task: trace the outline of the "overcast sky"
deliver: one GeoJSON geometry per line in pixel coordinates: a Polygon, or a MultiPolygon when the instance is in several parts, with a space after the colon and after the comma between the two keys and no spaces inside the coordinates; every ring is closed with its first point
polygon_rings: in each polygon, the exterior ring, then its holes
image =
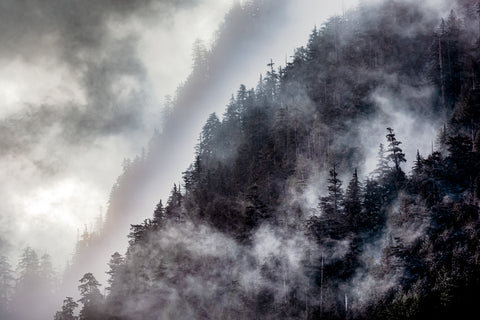
{"type": "MultiPolygon", "coordinates": [[[[177,87],[190,73],[192,44],[198,38],[212,44],[217,29],[234,0],[141,0],[137,1],[117,0],[104,1],[64,0],[26,1],[5,0],[0,3],[0,123],[0,221],[1,251],[16,259],[18,251],[28,245],[41,252],[50,252],[57,266],[62,265],[73,249],[78,229],[82,230],[84,225],[92,225],[96,217],[105,212],[111,187],[120,173],[123,159],[136,157],[148,143],[155,127],[159,126],[164,95],[174,95],[177,87]]],[[[294,0],[277,2],[282,8],[277,19],[271,19],[264,25],[267,34],[257,52],[249,54],[248,65],[219,93],[225,100],[213,103],[211,109],[220,113],[241,82],[253,87],[271,58],[283,64],[296,47],[305,44],[314,25],[320,25],[326,17],[342,11],[342,1],[294,0]]],[[[182,160],[176,168],[178,177],[192,159],[194,139],[186,147],[180,146],[182,160]]],[[[200,117],[192,128],[194,135],[205,119],[200,117]]],[[[356,1],[344,0],[344,8],[350,7],[356,1]]],[[[170,187],[174,181],[166,181],[170,187]]]]}

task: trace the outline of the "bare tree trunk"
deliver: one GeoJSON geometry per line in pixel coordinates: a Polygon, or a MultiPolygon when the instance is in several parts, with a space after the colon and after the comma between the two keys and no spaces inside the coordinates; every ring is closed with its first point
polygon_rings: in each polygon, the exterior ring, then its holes
{"type": "Polygon", "coordinates": [[[345,319],[349,318],[348,317],[348,300],[347,293],[345,293],[345,319]]]}
{"type": "Polygon", "coordinates": [[[321,269],[320,286],[320,315],[322,318],[323,314],[323,279],[324,263],[324,259],[322,254],[321,263],[321,269]]]}
{"type": "Polygon", "coordinates": [[[441,96],[442,110],[443,111],[445,111],[446,106],[445,99],[445,93],[444,76],[443,61],[442,52],[441,37],[439,34],[438,43],[438,48],[440,73],[441,96]]]}

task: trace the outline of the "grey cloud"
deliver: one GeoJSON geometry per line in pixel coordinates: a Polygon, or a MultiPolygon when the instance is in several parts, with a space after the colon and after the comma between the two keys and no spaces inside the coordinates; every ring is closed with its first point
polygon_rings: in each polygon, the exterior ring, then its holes
{"type": "Polygon", "coordinates": [[[55,139],[71,144],[89,143],[97,138],[117,134],[122,134],[141,129],[147,97],[147,75],[142,63],[137,56],[136,47],[138,36],[135,31],[125,27],[131,19],[138,17],[160,20],[175,9],[193,5],[196,1],[143,0],[139,1],[62,1],[51,0],[42,2],[32,1],[2,1],[0,8],[1,47],[0,56],[4,63],[19,58],[26,64],[42,63],[43,59],[54,60],[59,65],[66,66],[72,77],[65,81],[79,84],[85,98],[85,102],[73,101],[66,105],[37,105],[33,103],[19,112],[1,120],[0,127],[2,154],[28,154],[35,145],[52,133],[54,126],[58,135],[55,139]]]}
{"type": "Polygon", "coordinates": [[[58,48],[66,60],[72,62],[76,59],[81,59],[81,55],[104,46],[109,36],[109,25],[112,21],[117,23],[136,15],[143,15],[152,17],[160,13],[165,15],[172,10],[194,4],[199,1],[189,0],[184,1],[166,0],[142,0],[138,1],[120,0],[97,1],[91,0],[84,1],[80,0],[66,1],[57,0],[37,1],[20,0],[22,1],[7,0],[0,3],[0,25],[2,32],[0,39],[3,45],[1,51],[3,57],[22,56],[28,60],[42,54],[42,52],[48,53],[52,48],[46,47],[53,42],[58,48]],[[49,38],[54,38],[54,41],[48,41],[49,38]]]}

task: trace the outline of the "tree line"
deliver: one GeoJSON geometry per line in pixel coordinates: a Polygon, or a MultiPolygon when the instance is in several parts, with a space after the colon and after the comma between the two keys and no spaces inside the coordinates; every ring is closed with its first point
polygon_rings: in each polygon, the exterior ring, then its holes
{"type": "MultiPolygon", "coordinates": [[[[81,299],[76,302],[67,297],[55,319],[76,319],[73,310],[81,304],[79,319],[152,319],[162,315],[167,318],[306,319],[409,319],[465,317],[475,310],[480,276],[478,265],[480,233],[478,205],[480,170],[480,113],[478,30],[468,27],[479,21],[475,3],[458,1],[460,12],[451,12],[446,19],[436,20],[416,5],[399,1],[386,1],[380,4],[363,6],[341,17],[333,17],[319,29],[314,29],[306,46],[297,49],[286,67],[275,69],[272,60],[256,88],[248,89],[242,85],[231,99],[222,117],[211,114],[202,130],[193,163],[183,174],[183,184],[175,184],[166,202],[159,201],[151,218],[131,226],[128,249],[124,256],[116,253],[110,258],[107,294],[103,295],[94,276],[88,272],[80,281],[81,299]],[[385,139],[379,143],[376,169],[368,175],[361,172],[367,151],[362,146],[362,127],[384,112],[372,98],[379,92],[388,92],[390,99],[405,101],[396,105],[394,110],[445,123],[434,138],[436,142],[431,154],[417,154],[410,172],[405,171],[406,158],[402,144],[392,127],[386,128],[385,139]],[[294,253],[274,254],[261,260],[253,254],[265,225],[290,235],[291,239],[306,238],[296,249],[301,258],[294,273],[290,261],[294,253]],[[236,260],[228,254],[229,247],[225,245],[226,255],[199,254],[206,248],[192,245],[188,238],[203,242],[201,225],[207,225],[216,238],[232,240],[239,247],[236,260]],[[314,207],[306,208],[302,197],[323,172],[327,173],[325,193],[319,196],[314,207]],[[238,270],[255,273],[253,285],[238,270]],[[208,285],[199,293],[193,280],[208,285]],[[351,176],[344,189],[340,176],[351,176]],[[424,89],[429,95],[416,94],[424,89]]],[[[126,187],[120,183],[114,191],[133,188],[136,174],[143,175],[142,162],[151,160],[148,153],[126,166],[124,176],[130,181],[126,187]]],[[[203,65],[197,72],[207,72],[203,65]]]]}

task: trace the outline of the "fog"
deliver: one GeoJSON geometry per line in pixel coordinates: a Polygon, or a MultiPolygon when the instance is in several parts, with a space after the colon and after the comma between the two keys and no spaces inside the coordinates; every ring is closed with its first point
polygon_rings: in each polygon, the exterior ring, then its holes
{"type": "MultiPolygon", "coordinates": [[[[191,47],[196,38],[204,39],[207,45],[215,41],[215,33],[232,3],[228,1],[190,1],[186,2],[146,1],[130,4],[64,2],[51,0],[41,6],[31,3],[3,2],[0,58],[2,70],[0,96],[2,100],[0,131],[2,148],[0,161],[2,165],[2,246],[15,259],[19,249],[28,245],[53,254],[56,267],[60,267],[72,251],[77,231],[92,225],[96,216],[104,214],[111,186],[120,173],[123,159],[137,156],[147,144],[155,128],[160,128],[161,108],[166,94],[174,96],[176,87],[185,80],[191,69],[191,47]],[[55,238],[69,239],[59,244],[55,238]]],[[[253,87],[271,58],[280,66],[292,54],[295,47],[304,44],[313,25],[335,12],[341,12],[343,6],[335,2],[302,1],[293,5],[287,1],[275,2],[275,9],[267,19],[258,22],[258,34],[252,39],[245,39],[245,26],[238,24],[225,47],[241,44],[235,56],[231,57],[232,67],[220,78],[216,96],[207,106],[187,108],[204,108],[196,114],[187,110],[189,123],[181,127],[188,131],[188,137],[176,147],[177,161],[162,191],[155,198],[166,197],[173,182],[177,181],[191,160],[196,139],[207,114],[214,111],[221,113],[230,96],[241,82],[253,87]]],[[[148,203],[146,208],[153,208],[154,203],[148,203]]],[[[150,211],[139,214],[147,217],[150,211]]],[[[343,7],[353,5],[347,1],[343,7]]]]}
{"type": "MultiPolygon", "coordinates": [[[[208,48],[217,44],[219,57],[224,52],[230,53],[229,59],[219,63],[208,86],[215,94],[193,106],[188,99],[173,114],[168,144],[160,148],[159,152],[171,155],[157,174],[162,178],[160,183],[145,184],[150,190],[136,203],[137,207],[123,227],[149,216],[159,198],[166,199],[173,183],[178,181],[192,159],[199,132],[208,114],[214,112],[221,114],[230,97],[242,82],[253,88],[271,58],[279,67],[289,60],[295,48],[305,43],[313,26],[321,24],[324,19],[353,5],[355,1],[285,1],[262,1],[262,14],[249,17],[254,25],[247,26],[243,20],[223,20],[232,5],[240,5],[234,1],[197,0],[179,2],[166,0],[130,2],[60,1],[50,0],[39,4],[32,2],[3,1],[1,5],[0,92],[0,142],[1,192],[0,223],[1,227],[0,249],[14,267],[22,250],[28,245],[40,253],[51,253],[56,271],[61,272],[74,250],[75,242],[84,229],[95,230],[97,218],[106,216],[110,189],[121,172],[123,159],[136,157],[147,147],[155,129],[162,130],[162,118],[165,95],[175,96],[177,87],[187,79],[192,67],[192,46],[196,38],[202,39],[208,48]],[[231,32],[221,40],[217,38],[222,26],[231,32]],[[182,132],[177,141],[173,132],[182,132]]],[[[125,229],[121,230],[124,237],[117,240],[120,249],[126,246],[125,229]]]]}
{"type": "MultiPolygon", "coordinates": [[[[14,268],[23,249],[29,245],[40,254],[47,252],[52,255],[55,270],[61,273],[74,252],[76,242],[84,231],[102,234],[102,243],[90,250],[69,277],[66,292],[73,296],[82,273],[92,272],[104,283],[107,260],[114,251],[125,252],[129,226],[150,217],[159,200],[166,202],[173,184],[180,184],[183,173],[194,159],[194,151],[202,127],[210,113],[215,112],[221,117],[230,98],[242,83],[253,88],[271,60],[278,67],[290,62],[295,48],[305,44],[314,25],[320,26],[332,13],[341,15],[359,1],[276,0],[250,1],[192,0],[183,2],[162,0],[88,2],[48,0],[41,5],[30,2],[4,1],[0,6],[1,47],[0,55],[0,180],[0,255],[6,255],[14,268]],[[111,190],[123,170],[124,159],[141,159],[146,173],[125,191],[125,205],[120,208],[112,206],[111,190]],[[208,78],[201,79],[191,71],[195,62],[191,52],[196,39],[202,39],[207,53],[208,78]],[[174,100],[173,109],[166,110],[169,95],[174,100]],[[247,5],[254,3],[255,12],[242,11],[247,5]]],[[[251,246],[247,247],[209,227],[188,222],[171,226],[168,232],[150,240],[149,250],[164,250],[165,260],[168,266],[174,265],[178,248],[182,248],[196,264],[205,259],[214,259],[232,267],[219,274],[200,274],[183,280],[191,295],[211,301],[218,292],[214,285],[209,293],[201,291],[204,285],[237,279],[245,292],[257,294],[265,287],[275,293],[274,301],[285,299],[286,288],[262,273],[279,267],[286,274],[283,286],[308,286],[301,265],[313,252],[330,259],[341,259],[350,243],[346,241],[333,241],[324,248],[299,235],[290,238],[291,225],[276,229],[266,223],[254,232],[251,246]],[[221,280],[211,282],[214,275],[221,280]]],[[[360,170],[362,179],[375,168],[378,144],[384,141],[386,127],[394,127],[398,141],[409,141],[402,146],[408,161],[403,168],[408,171],[418,149],[422,155],[431,152],[435,141],[431,139],[443,125],[443,120],[417,111],[430,104],[433,91],[427,85],[420,89],[406,84],[389,74],[384,74],[384,85],[372,94],[371,99],[379,111],[377,117],[360,126],[365,162],[360,170]]],[[[393,221],[397,208],[391,208],[387,230],[377,242],[369,243],[362,258],[365,265],[374,268],[376,256],[393,236],[411,242],[422,235],[426,221],[417,221],[409,226],[393,221]]],[[[369,302],[366,291],[380,295],[395,286],[401,275],[400,271],[392,276],[375,278],[368,270],[359,269],[351,282],[342,284],[354,297],[360,307],[369,302]]],[[[283,205],[288,210],[297,204],[308,217],[315,216],[318,199],[325,191],[326,172],[315,172],[301,192],[292,187],[283,205]]],[[[449,13],[449,6],[439,1],[428,1],[423,5],[430,10],[432,22],[449,13]]],[[[166,318],[175,316],[182,302],[177,291],[168,293],[171,304],[162,311],[166,318]]],[[[131,304],[127,314],[145,306],[136,301],[126,301],[131,304]]],[[[219,306],[231,306],[231,301],[225,301],[213,310],[219,319],[223,316],[219,306]]],[[[167,284],[158,282],[156,290],[174,290],[167,284]]],[[[343,172],[342,179],[348,182],[351,172],[343,172]]],[[[404,32],[414,34],[422,24],[404,32]]],[[[183,310],[182,316],[188,319],[190,310],[183,310]]],[[[51,303],[57,310],[61,300],[51,303]]],[[[306,110],[311,102],[301,101],[306,110]]],[[[45,307],[44,314],[52,314],[52,310],[45,307]]],[[[141,303],[150,303],[147,296],[141,303]]]]}

